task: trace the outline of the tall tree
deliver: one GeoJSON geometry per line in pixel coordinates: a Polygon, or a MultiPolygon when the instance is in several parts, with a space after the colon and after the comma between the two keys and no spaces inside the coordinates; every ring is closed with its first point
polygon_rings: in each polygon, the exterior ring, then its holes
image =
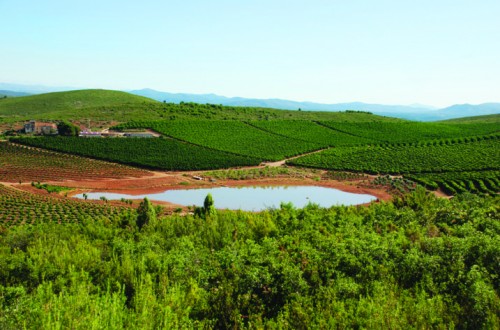
{"type": "Polygon", "coordinates": [[[206,197],[204,201],[204,211],[205,215],[212,215],[216,214],[216,210],[214,205],[214,201],[212,196],[209,192],[206,197]]]}
{"type": "Polygon", "coordinates": [[[156,217],[156,212],[152,204],[149,200],[148,198],[144,198],[144,199],[140,204],[137,210],[138,215],[137,218],[137,224],[140,230],[144,225],[146,225],[155,222],[157,218],[156,217]]]}
{"type": "Polygon", "coordinates": [[[79,127],[69,122],[65,121],[60,121],[57,126],[59,135],[66,136],[78,136],[80,131],[79,127]]]}

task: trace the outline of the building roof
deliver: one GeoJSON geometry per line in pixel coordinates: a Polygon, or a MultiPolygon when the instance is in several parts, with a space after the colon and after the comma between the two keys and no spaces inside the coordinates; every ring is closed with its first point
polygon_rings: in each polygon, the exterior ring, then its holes
{"type": "Polygon", "coordinates": [[[35,128],[40,127],[44,127],[51,126],[49,127],[57,128],[57,125],[55,123],[39,122],[35,122],[35,128]]]}

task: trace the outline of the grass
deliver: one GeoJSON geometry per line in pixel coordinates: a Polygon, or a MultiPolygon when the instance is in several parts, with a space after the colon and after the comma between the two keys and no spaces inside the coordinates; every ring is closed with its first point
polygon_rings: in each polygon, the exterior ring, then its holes
{"type": "Polygon", "coordinates": [[[38,183],[32,182],[31,185],[36,188],[45,190],[49,193],[55,192],[56,193],[64,192],[65,191],[70,191],[74,189],[72,188],[61,186],[55,185],[43,184],[39,182],[38,183]]]}

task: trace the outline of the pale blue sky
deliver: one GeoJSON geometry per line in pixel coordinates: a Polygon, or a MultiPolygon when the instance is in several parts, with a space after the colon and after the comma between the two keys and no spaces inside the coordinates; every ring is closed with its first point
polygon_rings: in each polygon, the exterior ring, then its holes
{"type": "Polygon", "coordinates": [[[421,103],[442,106],[458,103],[476,103],[500,101],[500,0],[494,0],[345,0],[341,1],[331,0],[232,0],[135,1],[99,0],[0,0],[0,26],[2,33],[0,45],[0,82],[91,88],[127,89],[150,88],[171,92],[202,93],[261,98],[280,98],[328,103],[358,101],[374,103],[401,104],[421,103]]]}

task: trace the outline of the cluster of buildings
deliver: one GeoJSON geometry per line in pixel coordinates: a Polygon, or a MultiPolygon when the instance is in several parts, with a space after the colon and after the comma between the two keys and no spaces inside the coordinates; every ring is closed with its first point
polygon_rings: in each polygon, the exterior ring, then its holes
{"type": "Polygon", "coordinates": [[[146,132],[141,132],[125,133],[121,132],[107,131],[107,130],[99,132],[95,132],[87,130],[84,130],[79,133],[80,138],[81,137],[85,137],[89,138],[96,137],[100,138],[101,137],[120,137],[141,138],[151,138],[155,137],[152,133],[146,132]]]}
{"type": "Polygon", "coordinates": [[[34,120],[30,121],[24,125],[24,133],[31,134],[55,135],[58,134],[57,127],[58,126],[54,123],[48,122],[38,122],[34,120]]]}
{"type": "MultiPolygon", "coordinates": [[[[151,138],[160,136],[154,133],[146,132],[122,132],[110,131],[107,129],[100,131],[92,131],[88,129],[84,129],[79,132],[79,137],[118,137],[141,138],[151,138]]],[[[50,122],[41,122],[33,120],[28,121],[30,122],[24,124],[23,132],[27,134],[44,135],[58,135],[57,124],[50,122]]]]}

